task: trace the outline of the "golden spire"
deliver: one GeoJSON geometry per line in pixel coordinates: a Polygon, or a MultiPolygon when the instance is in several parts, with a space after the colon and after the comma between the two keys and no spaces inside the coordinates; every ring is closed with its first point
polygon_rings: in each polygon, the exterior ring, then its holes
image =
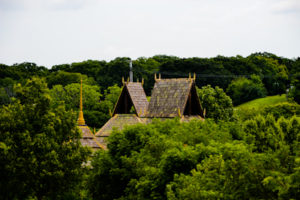
{"type": "Polygon", "coordinates": [[[78,120],[78,125],[80,126],[81,125],[85,125],[85,121],[83,116],[83,112],[82,109],[83,111],[82,100],[82,79],[81,79],[80,94],[80,108],[78,120]]]}

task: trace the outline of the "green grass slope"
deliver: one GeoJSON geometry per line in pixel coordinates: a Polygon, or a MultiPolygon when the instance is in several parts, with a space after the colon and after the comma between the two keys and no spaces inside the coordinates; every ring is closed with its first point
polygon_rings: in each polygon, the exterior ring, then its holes
{"type": "Polygon", "coordinates": [[[271,96],[264,97],[266,98],[261,98],[250,101],[240,105],[235,108],[239,109],[244,109],[261,108],[267,106],[273,105],[284,102],[287,102],[287,99],[285,94],[281,95],[271,96]]]}

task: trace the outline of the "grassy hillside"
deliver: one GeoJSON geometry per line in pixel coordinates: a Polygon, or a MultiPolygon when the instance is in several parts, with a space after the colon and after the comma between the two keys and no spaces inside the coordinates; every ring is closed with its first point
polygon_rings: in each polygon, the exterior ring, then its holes
{"type": "Polygon", "coordinates": [[[238,106],[236,108],[241,109],[248,108],[246,109],[255,108],[260,108],[265,106],[274,105],[278,103],[287,102],[286,95],[284,94],[282,95],[270,96],[263,98],[256,99],[245,103],[238,106]]]}

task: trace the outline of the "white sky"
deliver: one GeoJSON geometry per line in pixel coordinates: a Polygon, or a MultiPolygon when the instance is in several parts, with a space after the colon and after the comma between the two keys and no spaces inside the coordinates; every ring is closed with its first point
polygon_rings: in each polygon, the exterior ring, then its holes
{"type": "Polygon", "coordinates": [[[126,56],[135,59],[142,56],[148,57],[158,54],[172,55],[182,57],[213,57],[218,55],[231,56],[241,55],[246,56],[252,53],[265,51],[289,58],[300,57],[300,0],[0,0],[0,63],[9,64],[24,62],[31,62],[48,67],[57,64],[77,62],[89,59],[104,60],[108,61],[117,57],[122,57],[126,56]]]}

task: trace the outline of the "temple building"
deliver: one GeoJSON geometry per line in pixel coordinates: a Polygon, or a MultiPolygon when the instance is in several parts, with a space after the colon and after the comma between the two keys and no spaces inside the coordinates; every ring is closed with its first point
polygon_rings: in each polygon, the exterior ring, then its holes
{"type": "Polygon", "coordinates": [[[192,119],[203,119],[203,111],[196,91],[195,80],[195,73],[193,79],[189,74],[189,78],[184,78],[162,79],[159,74],[159,78],[155,77],[155,82],[150,101],[147,100],[143,87],[143,82],[123,82],[123,86],[122,91],[116,104],[110,120],[95,134],[98,142],[106,148],[107,143],[107,137],[110,135],[114,128],[121,130],[127,125],[131,125],[141,123],[150,123],[153,118],[165,119],[179,117],[181,121],[188,121],[192,119]]]}
{"type": "Polygon", "coordinates": [[[92,148],[93,150],[106,149],[106,146],[104,146],[98,142],[95,136],[91,131],[87,125],[86,126],[83,114],[82,95],[82,81],[81,79],[80,96],[80,109],[79,113],[78,122],[77,120],[78,127],[82,132],[82,137],[80,140],[82,146],[87,146],[92,148]]]}

